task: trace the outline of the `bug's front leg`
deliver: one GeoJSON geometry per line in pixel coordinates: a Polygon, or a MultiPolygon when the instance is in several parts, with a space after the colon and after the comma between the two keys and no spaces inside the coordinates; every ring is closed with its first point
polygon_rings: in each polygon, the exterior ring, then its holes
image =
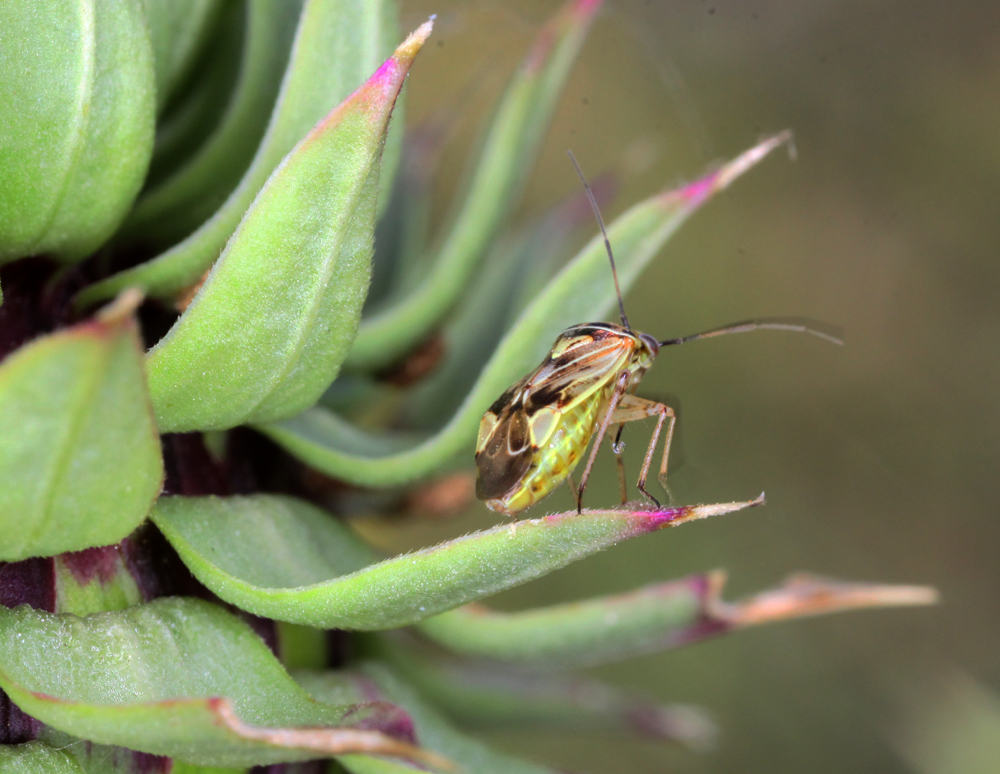
{"type": "Polygon", "coordinates": [[[616,384],[607,409],[603,417],[577,491],[577,509],[578,515],[582,510],[582,496],[597,454],[608,428],[613,422],[613,416],[616,410],[626,396],[626,392],[630,378],[630,373],[625,369],[616,378],[616,384]]]}
{"type": "Polygon", "coordinates": [[[658,506],[660,505],[657,499],[648,493],[645,488],[645,483],[659,437],[664,424],[669,420],[658,479],[670,497],[670,491],[666,484],[666,477],[669,454],[676,418],[673,410],[665,404],[626,394],[620,401],[612,417],[612,421],[622,423],[659,415],[659,419],[653,433],[643,464],[637,486],[644,495],[658,506]]]}

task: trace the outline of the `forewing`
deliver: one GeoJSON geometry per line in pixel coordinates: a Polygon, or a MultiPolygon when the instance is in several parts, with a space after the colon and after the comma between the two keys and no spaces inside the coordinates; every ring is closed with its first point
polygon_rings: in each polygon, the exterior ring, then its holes
{"type": "Polygon", "coordinates": [[[572,329],[561,335],[546,361],[529,377],[523,396],[523,402],[529,414],[546,406],[565,411],[598,389],[608,384],[620,370],[627,366],[634,348],[632,338],[600,329],[592,329],[577,333],[572,329]]]}
{"type": "MultiPolygon", "coordinates": [[[[515,392],[513,387],[484,415],[481,425],[481,433],[476,456],[477,471],[476,494],[479,499],[486,500],[502,497],[518,484],[530,467],[533,451],[530,435],[528,418],[522,402],[523,390],[515,392]],[[508,402],[502,403],[505,397],[508,402]]],[[[524,386],[522,381],[517,387],[524,386]]]]}

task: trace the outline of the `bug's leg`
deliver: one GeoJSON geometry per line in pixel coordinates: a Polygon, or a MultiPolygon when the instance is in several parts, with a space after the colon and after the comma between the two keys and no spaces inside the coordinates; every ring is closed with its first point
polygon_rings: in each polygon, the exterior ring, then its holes
{"type": "Polygon", "coordinates": [[[580,493],[575,484],[573,478],[572,474],[571,472],[567,474],[567,480],[568,486],[574,498],[578,514],[581,510],[580,493]]]}
{"type": "Polygon", "coordinates": [[[648,400],[627,394],[620,402],[613,419],[618,422],[632,421],[659,414],[659,419],[653,433],[643,464],[637,486],[644,495],[659,506],[659,502],[645,490],[645,484],[657,443],[664,424],[669,420],[658,479],[670,497],[670,491],[666,484],[666,474],[675,421],[675,415],[672,409],[664,404],[648,400]]]}
{"type": "Polygon", "coordinates": [[[578,488],[577,509],[578,515],[582,510],[582,496],[597,454],[602,443],[608,427],[613,422],[612,417],[622,400],[628,386],[630,375],[628,371],[622,371],[617,377],[615,389],[612,394],[608,407],[602,420],[578,488]]]}
{"type": "Polygon", "coordinates": [[[621,440],[624,425],[619,424],[614,440],[612,444],[612,449],[615,454],[619,478],[619,482],[621,499],[621,505],[627,503],[627,484],[622,453],[624,450],[624,444],[621,440]]]}

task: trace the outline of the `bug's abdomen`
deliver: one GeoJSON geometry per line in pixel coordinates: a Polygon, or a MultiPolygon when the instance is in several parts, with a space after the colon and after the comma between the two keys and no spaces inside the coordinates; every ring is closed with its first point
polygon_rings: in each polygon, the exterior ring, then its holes
{"type": "Polygon", "coordinates": [[[559,422],[549,441],[544,447],[533,450],[530,466],[517,485],[502,496],[487,500],[486,505],[492,510],[509,515],[515,515],[543,499],[563,482],[581,460],[600,418],[602,407],[606,406],[610,390],[600,390],[560,416],[559,422]]]}

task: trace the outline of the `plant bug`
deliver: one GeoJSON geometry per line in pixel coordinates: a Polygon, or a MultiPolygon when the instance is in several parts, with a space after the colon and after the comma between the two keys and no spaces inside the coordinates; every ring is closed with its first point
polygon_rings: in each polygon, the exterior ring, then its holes
{"type": "Polygon", "coordinates": [[[658,417],[637,482],[638,491],[659,507],[659,502],[646,490],[646,481],[660,435],[666,423],[666,434],[658,478],[664,490],[675,415],[668,405],[636,396],[634,391],[661,348],[715,336],[764,329],[787,330],[810,333],[839,344],[838,337],[785,317],[745,321],[679,338],[663,340],[633,330],[626,315],[610,241],[594,195],[572,153],[567,152],[582,181],[604,239],[617,295],[621,325],[601,322],[577,324],[561,332],[548,355],[537,368],[502,394],[490,407],[481,420],[476,450],[477,477],[476,494],[491,510],[514,516],[547,496],[571,475],[593,438],[594,442],[575,494],[578,513],[582,508],[582,496],[598,451],[611,424],[619,425],[613,447],[618,463],[623,503],[627,498],[620,439],[624,423],[654,416],[658,417]]]}

